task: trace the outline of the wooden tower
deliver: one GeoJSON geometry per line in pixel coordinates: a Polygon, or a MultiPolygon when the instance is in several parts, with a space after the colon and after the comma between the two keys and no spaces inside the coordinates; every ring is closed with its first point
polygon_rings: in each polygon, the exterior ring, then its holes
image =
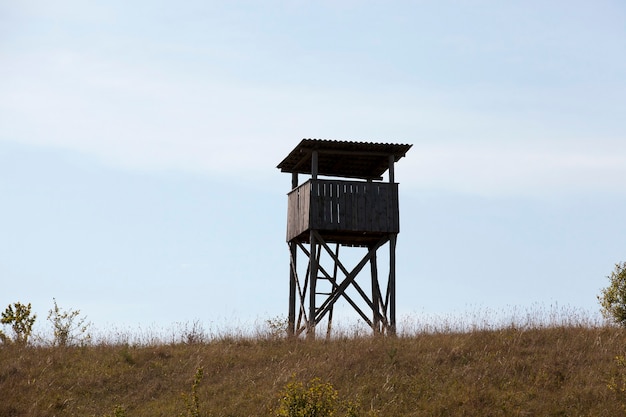
{"type": "Polygon", "coordinates": [[[394,177],[394,165],[413,145],[303,139],[276,168],[292,174],[292,189],[288,194],[287,240],[290,251],[290,271],[288,329],[289,336],[297,336],[305,332],[308,337],[314,338],[316,325],[327,319],[327,337],[331,328],[333,307],[340,298],[346,300],[377,334],[395,334],[396,324],[396,281],[395,261],[396,239],[399,232],[398,186],[394,177]],[[385,287],[380,286],[376,253],[386,244],[389,248],[388,278],[385,287]],[[359,262],[349,270],[340,259],[340,247],[362,248],[359,262]],[[358,278],[368,263],[370,272],[367,283],[358,278]],[[298,265],[298,252],[304,253],[306,265],[305,272],[301,272],[303,265],[298,265]],[[298,184],[298,174],[311,175],[303,184],[298,184]],[[383,182],[383,174],[388,171],[388,181],[383,182]]]}

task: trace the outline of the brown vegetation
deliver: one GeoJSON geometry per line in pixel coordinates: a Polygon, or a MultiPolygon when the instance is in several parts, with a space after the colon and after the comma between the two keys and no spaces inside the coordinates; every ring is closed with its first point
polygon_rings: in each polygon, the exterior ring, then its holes
{"type": "Polygon", "coordinates": [[[624,416],[625,395],[620,388],[626,373],[615,357],[625,355],[626,334],[619,328],[574,326],[521,329],[479,330],[463,333],[446,332],[394,338],[348,337],[325,341],[288,340],[268,337],[248,338],[223,337],[217,340],[199,343],[183,343],[134,346],[126,344],[103,343],[79,347],[0,345],[0,417],[19,416],[185,416],[186,400],[198,369],[203,368],[204,377],[195,389],[201,416],[271,416],[278,405],[279,392],[290,382],[319,379],[332,385],[343,400],[359,403],[361,416],[624,416]]]}

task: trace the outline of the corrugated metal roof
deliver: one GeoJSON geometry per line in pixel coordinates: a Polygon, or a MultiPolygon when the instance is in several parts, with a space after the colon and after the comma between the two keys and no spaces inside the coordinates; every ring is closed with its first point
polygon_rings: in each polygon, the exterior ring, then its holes
{"type": "Polygon", "coordinates": [[[394,156],[395,161],[400,160],[413,145],[407,144],[380,143],[370,142],[341,141],[317,139],[303,139],[277,167],[283,172],[310,174],[312,167],[311,162],[313,149],[318,152],[318,175],[369,179],[380,178],[389,167],[389,156],[394,156]]]}

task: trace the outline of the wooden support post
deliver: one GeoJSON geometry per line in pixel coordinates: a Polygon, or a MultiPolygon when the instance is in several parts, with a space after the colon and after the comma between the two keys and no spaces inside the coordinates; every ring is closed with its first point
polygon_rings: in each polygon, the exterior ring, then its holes
{"type": "Polygon", "coordinates": [[[315,339],[316,311],[316,288],[318,271],[317,254],[317,244],[315,235],[315,231],[311,230],[310,235],[310,255],[309,260],[310,264],[309,289],[309,312],[307,334],[307,339],[315,339]]]}
{"type": "Polygon", "coordinates": [[[292,185],[291,183],[292,189],[293,189],[297,188],[298,184],[298,174],[299,173],[296,172],[292,173],[292,185]]]}
{"type": "Polygon", "coordinates": [[[295,319],[296,303],[296,295],[297,265],[296,261],[297,257],[297,243],[293,241],[289,243],[290,251],[290,271],[289,294],[288,321],[288,326],[287,331],[288,337],[292,337],[295,335],[296,317],[295,319]]]}
{"type": "MultiPolygon", "coordinates": [[[[296,330],[296,284],[297,276],[297,243],[294,241],[289,242],[290,254],[290,270],[289,293],[288,320],[288,326],[287,331],[288,337],[294,337],[296,330]]],[[[294,172],[292,175],[292,190],[298,187],[298,173],[294,172]]]]}
{"type": "Polygon", "coordinates": [[[318,174],[318,151],[314,150],[312,152],[311,163],[311,167],[312,179],[316,181],[318,174]]]}
{"type": "MultiPolygon", "coordinates": [[[[389,269],[389,280],[388,284],[389,300],[389,326],[388,333],[394,337],[396,334],[396,248],[397,234],[392,234],[389,239],[390,253],[389,260],[390,264],[389,269]]],[[[389,157],[389,183],[395,183],[395,157],[391,154],[389,157]]]]}
{"type": "MultiPolygon", "coordinates": [[[[374,334],[380,334],[380,300],[378,279],[377,268],[377,261],[376,252],[375,250],[370,259],[371,273],[371,288],[373,309],[372,325],[374,334]]],[[[370,246],[369,251],[373,250],[370,246]]]]}
{"type": "MultiPolygon", "coordinates": [[[[336,246],[334,259],[337,259],[333,263],[333,276],[329,279],[331,284],[331,293],[335,291],[337,284],[336,284],[338,272],[338,263],[337,261],[339,257],[339,250],[340,246],[337,242],[336,246]]],[[[332,326],[333,312],[332,307],[329,311],[328,316],[326,339],[330,339],[332,326]]]]}
{"type": "Polygon", "coordinates": [[[396,246],[397,234],[391,234],[389,241],[390,252],[389,257],[390,264],[389,269],[389,284],[388,282],[390,296],[389,301],[389,309],[390,313],[389,322],[389,335],[396,336],[396,246]]]}

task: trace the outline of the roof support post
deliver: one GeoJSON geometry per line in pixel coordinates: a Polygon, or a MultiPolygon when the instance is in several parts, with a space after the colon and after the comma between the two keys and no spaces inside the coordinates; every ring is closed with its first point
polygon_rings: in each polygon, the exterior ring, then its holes
{"type": "Polygon", "coordinates": [[[293,172],[292,175],[292,181],[291,186],[292,184],[292,189],[294,189],[298,187],[298,174],[297,172],[293,172]]]}
{"type": "Polygon", "coordinates": [[[311,167],[312,179],[315,180],[317,179],[318,171],[318,153],[317,149],[312,151],[311,163],[311,167]]]}
{"type": "Polygon", "coordinates": [[[389,155],[389,166],[388,170],[389,174],[389,181],[390,183],[394,183],[395,181],[395,173],[394,171],[395,159],[394,155],[389,155]]]}

